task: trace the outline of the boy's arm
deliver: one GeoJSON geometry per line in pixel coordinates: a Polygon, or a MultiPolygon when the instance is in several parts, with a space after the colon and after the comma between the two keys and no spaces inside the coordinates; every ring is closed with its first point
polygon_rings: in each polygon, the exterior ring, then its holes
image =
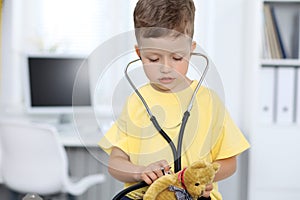
{"type": "Polygon", "coordinates": [[[117,147],[113,147],[113,148],[110,155],[109,162],[109,166],[108,170],[111,175],[115,178],[123,182],[137,182],[144,181],[148,184],[150,184],[158,178],[158,177],[163,176],[162,168],[166,171],[170,171],[168,164],[165,160],[161,160],[153,163],[147,166],[141,166],[133,164],[130,160],[130,157],[123,151],[119,148],[117,147]]]}
{"type": "Polygon", "coordinates": [[[131,163],[130,160],[129,156],[123,151],[119,148],[115,147],[113,147],[109,159],[109,163],[108,170],[111,175],[115,178],[123,182],[136,182],[140,181],[141,171],[143,171],[142,166],[138,166],[131,163]]]}
{"type": "Polygon", "coordinates": [[[215,182],[218,181],[222,180],[234,174],[236,170],[236,156],[235,156],[224,159],[219,160],[215,161],[220,164],[220,168],[218,172],[216,174],[214,180],[215,182]]]}

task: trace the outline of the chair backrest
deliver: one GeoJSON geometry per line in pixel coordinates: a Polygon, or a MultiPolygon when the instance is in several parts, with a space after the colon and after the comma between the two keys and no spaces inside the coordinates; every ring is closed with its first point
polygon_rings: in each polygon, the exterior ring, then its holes
{"type": "Polygon", "coordinates": [[[2,147],[1,140],[0,138],[0,184],[4,183],[3,182],[2,169],[2,150],[1,145],[2,147]]]}
{"type": "Polygon", "coordinates": [[[0,140],[2,148],[2,171],[4,184],[16,191],[24,193],[36,193],[44,195],[57,193],[62,190],[63,185],[62,181],[67,172],[67,158],[66,153],[58,138],[58,134],[55,129],[48,125],[40,125],[24,122],[16,122],[0,121],[0,140]]]}

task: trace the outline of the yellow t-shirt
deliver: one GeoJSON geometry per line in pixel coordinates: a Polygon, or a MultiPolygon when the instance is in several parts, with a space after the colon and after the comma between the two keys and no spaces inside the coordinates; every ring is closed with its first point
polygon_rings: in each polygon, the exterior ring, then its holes
{"type": "MultiPolygon", "coordinates": [[[[194,162],[203,159],[212,162],[237,155],[249,148],[249,144],[229,115],[221,101],[215,93],[207,88],[202,86],[197,93],[185,130],[183,140],[181,162],[182,168],[189,165],[194,162]]],[[[109,154],[113,146],[118,147],[128,154],[132,163],[145,166],[156,161],[163,159],[167,160],[174,170],[173,164],[174,160],[170,146],[155,128],[150,120],[145,108],[141,101],[136,94],[132,94],[128,99],[121,114],[118,119],[98,144],[109,154]]],[[[159,124],[172,140],[177,148],[178,136],[183,115],[187,108],[194,90],[197,85],[197,81],[193,81],[190,87],[176,93],[166,93],[160,92],[152,88],[150,84],[143,86],[139,90],[159,124]]],[[[146,188],[131,192],[128,196],[134,199],[141,199],[146,188]]],[[[212,200],[218,200],[222,199],[215,183],[211,196],[212,200]]],[[[125,183],[125,187],[135,184],[136,183],[125,183]]]]}

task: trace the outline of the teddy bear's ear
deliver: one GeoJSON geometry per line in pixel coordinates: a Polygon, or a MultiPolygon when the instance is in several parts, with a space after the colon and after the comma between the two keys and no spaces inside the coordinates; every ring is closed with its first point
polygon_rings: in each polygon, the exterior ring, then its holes
{"type": "Polygon", "coordinates": [[[207,166],[206,162],[203,160],[195,162],[191,165],[191,168],[198,169],[199,168],[203,168],[207,166]]]}
{"type": "Polygon", "coordinates": [[[215,171],[216,172],[219,170],[220,166],[220,164],[218,163],[213,163],[212,166],[213,164],[213,168],[215,171]]]}

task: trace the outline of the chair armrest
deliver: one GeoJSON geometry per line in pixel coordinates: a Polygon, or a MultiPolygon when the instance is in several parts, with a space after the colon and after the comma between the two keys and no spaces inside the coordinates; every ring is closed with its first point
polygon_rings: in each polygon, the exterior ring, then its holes
{"type": "Polygon", "coordinates": [[[70,194],[76,196],[83,194],[88,188],[94,185],[102,183],[106,180],[105,175],[101,174],[93,174],[95,175],[90,175],[83,178],[76,182],[72,182],[70,179],[66,180],[65,187],[65,191],[70,194]]]}

